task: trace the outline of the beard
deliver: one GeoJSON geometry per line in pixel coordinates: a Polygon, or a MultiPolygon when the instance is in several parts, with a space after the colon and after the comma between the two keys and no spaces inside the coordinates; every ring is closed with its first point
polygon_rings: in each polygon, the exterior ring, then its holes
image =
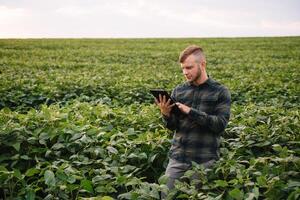
{"type": "Polygon", "coordinates": [[[191,79],[187,81],[191,83],[196,83],[201,77],[202,74],[200,66],[198,66],[198,70],[196,75],[194,75],[196,76],[191,79]]]}

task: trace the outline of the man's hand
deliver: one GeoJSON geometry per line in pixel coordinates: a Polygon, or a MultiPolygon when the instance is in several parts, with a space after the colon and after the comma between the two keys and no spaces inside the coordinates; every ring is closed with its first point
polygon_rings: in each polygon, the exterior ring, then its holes
{"type": "Polygon", "coordinates": [[[175,106],[175,104],[170,104],[171,100],[171,99],[166,100],[166,96],[163,96],[159,95],[159,102],[155,97],[155,103],[159,106],[161,113],[165,116],[170,117],[170,113],[172,109],[173,106],[175,106]]]}
{"type": "Polygon", "coordinates": [[[191,108],[181,103],[177,102],[176,104],[181,111],[186,114],[188,114],[190,112],[191,108]]]}

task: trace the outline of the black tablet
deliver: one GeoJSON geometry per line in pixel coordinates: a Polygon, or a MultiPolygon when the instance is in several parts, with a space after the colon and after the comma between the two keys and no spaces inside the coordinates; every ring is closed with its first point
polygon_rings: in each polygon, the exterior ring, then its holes
{"type": "MultiPolygon", "coordinates": [[[[159,93],[162,97],[165,96],[166,96],[167,101],[169,99],[171,99],[170,104],[176,103],[176,102],[169,94],[166,90],[162,89],[151,89],[150,92],[159,102],[159,93]]],[[[180,114],[181,111],[180,110],[177,105],[175,105],[172,110],[173,113],[176,114],[180,114]]]]}
{"type": "Polygon", "coordinates": [[[171,99],[171,104],[175,103],[174,99],[172,99],[168,92],[166,90],[160,89],[151,89],[150,91],[153,96],[159,101],[159,93],[162,97],[165,96],[166,96],[167,101],[169,99],[171,99]]]}

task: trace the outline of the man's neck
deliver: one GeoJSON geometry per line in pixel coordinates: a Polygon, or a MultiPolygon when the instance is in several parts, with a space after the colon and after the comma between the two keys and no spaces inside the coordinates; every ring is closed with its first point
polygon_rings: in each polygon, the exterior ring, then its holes
{"type": "Polygon", "coordinates": [[[198,86],[204,83],[204,81],[205,83],[208,78],[207,74],[204,74],[204,75],[199,78],[200,79],[195,80],[192,84],[196,86],[198,86]]]}

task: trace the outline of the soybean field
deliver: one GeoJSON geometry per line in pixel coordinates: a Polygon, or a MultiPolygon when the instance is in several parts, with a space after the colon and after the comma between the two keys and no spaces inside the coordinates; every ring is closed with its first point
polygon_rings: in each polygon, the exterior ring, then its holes
{"type": "Polygon", "coordinates": [[[263,37],[259,38],[200,38],[170,39],[0,39],[0,199],[6,200],[17,199],[21,200],[44,199],[89,199],[100,200],[123,199],[160,199],[160,192],[168,193],[167,199],[199,199],[252,200],[261,199],[292,200],[300,198],[300,37],[263,37]],[[160,113],[148,89],[163,88],[171,91],[176,85],[185,81],[178,62],[179,53],[191,43],[203,47],[207,60],[207,71],[210,76],[230,89],[232,99],[231,118],[221,141],[221,157],[212,169],[205,170],[199,165],[193,162],[193,168],[185,173],[186,180],[195,172],[200,173],[201,189],[197,190],[195,181],[178,181],[174,190],[168,191],[164,174],[168,159],[168,151],[171,144],[172,132],[164,127],[160,113]]]}

